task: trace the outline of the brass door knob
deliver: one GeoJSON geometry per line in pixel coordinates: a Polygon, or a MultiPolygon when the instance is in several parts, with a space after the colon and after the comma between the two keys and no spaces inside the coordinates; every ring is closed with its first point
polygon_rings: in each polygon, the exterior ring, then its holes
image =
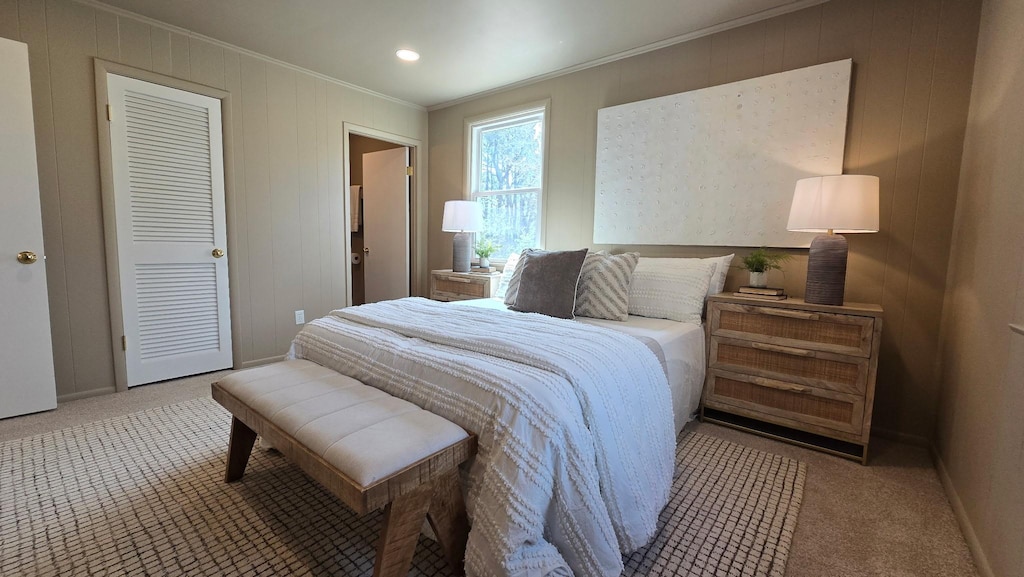
{"type": "Polygon", "coordinates": [[[225,255],[225,251],[219,248],[214,248],[211,253],[214,258],[220,258],[224,256],[225,255]]]}
{"type": "Polygon", "coordinates": [[[31,264],[35,263],[38,259],[37,255],[33,252],[29,251],[24,251],[19,253],[18,253],[16,257],[18,261],[23,264],[31,264]]]}

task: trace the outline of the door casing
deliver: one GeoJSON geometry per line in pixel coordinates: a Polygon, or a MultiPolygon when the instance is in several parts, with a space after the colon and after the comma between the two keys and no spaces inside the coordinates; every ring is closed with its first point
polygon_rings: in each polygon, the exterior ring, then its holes
{"type": "MultiPolygon", "coordinates": [[[[230,93],[219,89],[95,58],[94,65],[99,145],[100,167],[108,293],[110,303],[111,333],[114,362],[116,391],[125,391],[128,387],[126,364],[121,338],[124,324],[118,255],[113,172],[110,133],[107,121],[107,74],[115,74],[211,97],[221,101],[221,121],[224,163],[225,212],[227,231],[227,253],[235,254],[236,241],[231,224],[234,216],[235,190],[232,158],[234,153],[233,136],[233,107],[230,93]]],[[[238,309],[240,280],[235,267],[228,265],[231,330],[232,335],[240,334],[240,315],[238,309]]],[[[240,339],[232,338],[232,356],[233,368],[237,369],[242,367],[240,339]]]]}
{"type": "MultiPolygon", "coordinates": [[[[420,140],[363,126],[345,121],[342,127],[343,132],[344,176],[344,191],[352,185],[349,136],[355,134],[408,147],[410,148],[410,164],[413,168],[413,175],[410,182],[410,228],[411,294],[415,296],[424,296],[429,285],[427,266],[427,227],[428,207],[426,195],[426,155],[420,140]]],[[[352,252],[351,235],[351,212],[350,195],[344,194],[345,220],[344,242],[346,256],[352,252]]],[[[343,264],[344,274],[347,289],[345,306],[352,306],[352,274],[347,259],[343,264]]]]}

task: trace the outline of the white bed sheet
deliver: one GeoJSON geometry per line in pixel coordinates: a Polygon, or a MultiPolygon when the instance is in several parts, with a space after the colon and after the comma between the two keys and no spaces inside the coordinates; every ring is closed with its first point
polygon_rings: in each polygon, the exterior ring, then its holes
{"type": "MultiPolygon", "coordinates": [[[[584,323],[616,330],[632,336],[652,339],[661,346],[665,358],[667,375],[672,397],[674,420],[677,434],[692,419],[699,405],[705,377],[705,342],[703,326],[664,319],[649,318],[630,315],[627,321],[617,321],[579,317],[575,320],[584,323]]],[[[458,304],[507,311],[507,306],[498,298],[453,301],[458,304]]]]}

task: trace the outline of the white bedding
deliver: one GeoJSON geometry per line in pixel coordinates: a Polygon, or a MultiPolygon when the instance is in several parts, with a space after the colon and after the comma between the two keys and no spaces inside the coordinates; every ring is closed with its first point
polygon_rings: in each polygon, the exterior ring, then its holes
{"type": "MultiPolygon", "coordinates": [[[[691,420],[699,405],[705,377],[706,358],[704,328],[700,325],[663,319],[648,318],[630,315],[626,322],[578,317],[574,320],[587,324],[608,328],[637,337],[652,339],[660,345],[665,358],[668,380],[671,391],[675,429],[677,433],[691,420]]],[[[451,303],[498,310],[508,310],[500,299],[475,299],[451,303]]]]}
{"type": "Polygon", "coordinates": [[[500,313],[412,298],[342,309],[309,323],[294,340],[290,357],[309,359],[416,404],[477,433],[480,448],[469,473],[467,508],[473,521],[465,561],[470,576],[537,575],[579,575],[617,577],[623,569],[622,555],[645,545],[653,536],[660,511],[667,502],[674,466],[674,436],[668,383],[657,356],[645,343],[618,332],[533,314],[500,313]]]}

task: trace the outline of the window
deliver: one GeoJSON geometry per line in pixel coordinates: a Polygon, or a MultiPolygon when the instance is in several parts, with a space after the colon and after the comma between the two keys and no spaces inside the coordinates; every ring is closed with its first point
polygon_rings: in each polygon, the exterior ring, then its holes
{"type": "Polygon", "coordinates": [[[470,155],[470,198],[482,204],[485,229],[477,234],[478,240],[488,239],[499,247],[496,260],[503,260],[506,255],[528,248],[541,248],[542,199],[544,176],[546,105],[469,123],[470,155]]]}

